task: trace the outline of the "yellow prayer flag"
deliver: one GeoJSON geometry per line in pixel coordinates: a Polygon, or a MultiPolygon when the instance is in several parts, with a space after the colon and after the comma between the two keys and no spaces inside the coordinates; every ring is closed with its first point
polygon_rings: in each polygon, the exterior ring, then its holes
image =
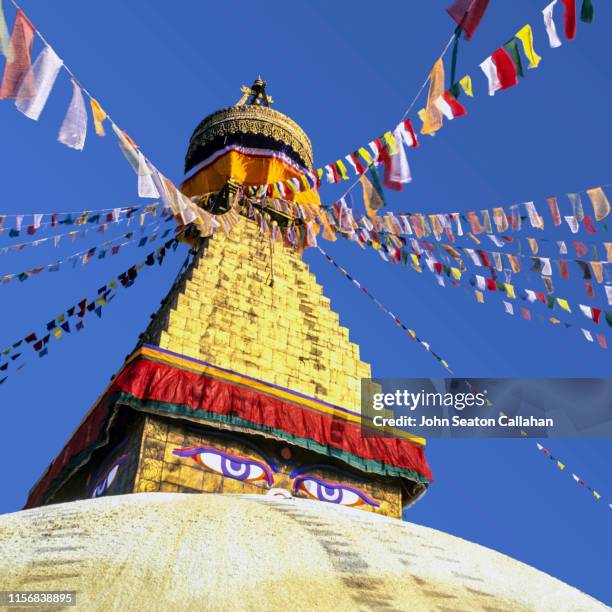
{"type": "Polygon", "coordinates": [[[395,155],[398,151],[395,139],[391,131],[387,131],[382,138],[386,144],[390,155],[395,155]]]}
{"type": "Polygon", "coordinates": [[[596,220],[600,221],[609,215],[611,210],[610,205],[604,192],[600,186],[592,189],[588,189],[587,193],[592,203],[596,220]]]}
{"type": "Polygon", "coordinates": [[[559,469],[563,470],[565,468],[565,464],[564,464],[559,461],[557,461],[557,465],[559,469]]]}
{"type": "Polygon", "coordinates": [[[482,292],[478,290],[475,290],[475,294],[476,298],[479,303],[484,303],[484,296],[482,292]]]}
{"type": "Polygon", "coordinates": [[[507,296],[512,299],[515,299],[516,297],[513,285],[506,283],[505,285],[507,296]]]}
{"type": "Polygon", "coordinates": [[[531,249],[533,255],[537,254],[539,249],[538,244],[535,238],[527,238],[527,240],[531,249]]]}
{"type": "Polygon", "coordinates": [[[451,274],[454,280],[460,280],[461,278],[461,272],[458,268],[452,267],[451,268],[451,274]]]}
{"type": "Polygon", "coordinates": [[[596,499],[600,499],[601,495],[596,491],[593,491],[593,494],[596,499]]]}
{"type": "Polygon", "coordinates": [[[494,220],[497,228],[498,232],[505,232],[508,228],[508,221],[504,209],[500,207],[493,209],[494,220]]]}
{"type": "Polygon", "coordinates": [[[550,319],[549,319],[552,324],[559,324],[560,322],[560,320],[554,317],[550,317],[550,319]]]}
{"type": "Polygon", "coordinates": [[[436,105],[436,100],[444,94],[444,86],[445,74],[442,59],[438,59],[435,64],[429,76],[430,84],[426,108],[424,114],[423,125],[421,131],[422,134],[433,134],[443,127],[442,113],[436,105]]]}
{"type": "Polygon", "coordinates": [[[416,339],[416,335],[414,331],[412,329],[408,329],[408,332],[411,338],[414,340],[416,339]]]}
{"type": "Polygon", "coordinates": [[[368,166],[372,165],[373,161],[373,160],[369,152],[363,147],[358,148],[358,152],[364,160],[368,166]]]}
{"type": "Polygon", "coordinates": [[[480,244],[480,240],[473,234],[474,233],[468,232],[468,235],[476,244],[480,244]]]}
{"type": "Polygon", "coordinates": [[[62,335],[62,331],[61,328],[56,328],[53,332],[53,333],[56,338],[56,339],[60,339],[62,335]]]}
{"type": "Polygon", "coordinates": [[[362,184],[364,204],[369,218],[376,217],[377,211],[383,207],[384,202],[374,187],[365,174],[362,174],[359,179],[362,184]]]}
{"type": "Polygon", "coordinates": [[[528,68],[535,68],[539,65],[541,58],[535,51],[533,45],[533,35],[531,27],[528,23],[516,33],[516,37],[521,41],[523,48],[525,54],[529,60],[528,68]]]}
{"type": "Polygon", "coordinates": [[[341,160],[337,160],[336,162],[336,166],[340,173],[342,179],[344,180],[348,180],[348,176],[346,167],[342,161],[341,160]]]}
{"type": "Polygon", "coordinates": [[[92,112],[94,124],[95,131],[98,136],[105,136],[105,130],[104,132],[103,122],[107,117],[105,112],[94,98],[90,98],[90,104],[92,112]]]}
{"type": "Polygon", "coordinates": [[[603,281],[603,266],[601,262],[591,261],[590,264],[591,269],[598,283],[601,284],[603,281]]]}
{"type": "Polygon", "coordinates": [[[473,97],[473,94],[472,83],[470,75],[465,75],[459,82],[464,91],[469,97],[473,97]]]}
{"type": "Polygon", "coordinates": [[[561,307],[562,308],[566,311],[571,313],[571,309],[566,299],[556,297],[557,301],[561,307]]]}
{"type": "Polygon", "coordinates": [[[604,242],[604,247],[606,250],[607,261],[612,263],[612,242],[604,242]]]}

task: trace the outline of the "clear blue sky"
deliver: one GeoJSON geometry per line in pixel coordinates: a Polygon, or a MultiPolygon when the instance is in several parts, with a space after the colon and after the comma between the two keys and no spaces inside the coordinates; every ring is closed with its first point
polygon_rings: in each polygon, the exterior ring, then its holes
{"type": "MultiPolygon", "coordinates": [[[[79,78],[162,171],[179,182],[188,138],[204,114],[237,101],[241,84],[250,84],[259,72],[267,80],[278,109],[294,117],[310,135],[319,164],[338,158],[392,127],[408,105],[454,28],[444,9],[451,1],[385,2],[376,8],[365,2],[166,2],[138,0],[95,2],[24,0],[24,9],[79,78]]],[[[390,209],[432,212],[469,210],[534,200],[545,214],[543,198],[610,182],[612,125],[608,106],[612,90],[609,45],[612,6],[604,0],[594,0],[596,19],[590,27],[579,23],[577,40],[549,50],[540,12],[548,0],[493,1],[477,36],[460,48],[459,72],[472,74],[476,96],[467,102],[469,116],[452,122],[410,155],[414,183],[388,200],[390,209]],[[536,49],[544,59],[516,88],[489,98],[478,64],[528,21],[533,24],[536,49]]],[[[436,479],[427,495],[406,518],[479,542],[539,568],[610,603],[612,599],[609,569],[612,564],[612,513],[603,502],[612,502],[611,442],[554,440],[545,445],[568,465],[563,473],[537,453],[533,440],[431,440],[428,454],[436,479]],[[598,503],[571,481],[571,469],[603,493],[598,503]]],[[[168,287],[185,254],[183,246],[160,271],[147,271],[132,289],[120,293],[101,319],[89,320],[85,331],[53,343],[48,358],[33,360],[0,388],[5,465],[1,477],[0,513],[20,509],[29,488],[58,451],[133,346],[168,287]]],[[[448,360],[458,376],[523,377],[610,376],[610,354],[562,329],[506,316],[497,295],[481,306],[464,290],[437,287],[431,276],[383,263],[375,253],[358,251],[353,245],[336,243],[327,250],[448,360]]],[[[54,140],[71,95],[68,80],[62,75],[38,124],[23,117],[10,102],[0,103],[2,212],[44,212],[112,207],[137,202],[133,175],[112,138],[98,139],[90,128],[84,153],[69,150],[54,140]]],[[[374,305],[313,252],[305,256],[377,376],[444,376],[444,371],[423,349],[408,340],[374,305]]],[[[148,251],[131,247],[114,258],[0,287],[2,347],[36,329],[144,256],[148,251]]],[[[100,242],[94,238],[0,257],[1,273],[19,271],[100,242]]],[[[557,294],[576,302],[588,303],[575,267],[570,281],[555,280],[557,294]]],[[[528,277],[525,286],[540,290],[538,277],[528,277]]],[[[337,192],[326,187],[322,198],[332,201],[337,192]]]]}

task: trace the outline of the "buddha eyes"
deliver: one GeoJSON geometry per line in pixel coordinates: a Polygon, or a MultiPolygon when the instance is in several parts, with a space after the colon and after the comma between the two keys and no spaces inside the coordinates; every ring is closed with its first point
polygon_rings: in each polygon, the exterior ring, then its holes
{"type": "Polygon", "coordinates": [[[127,460],[127,455],[123,455],[117,459],[117,460],[102,479],[98,481],[98,483],[93,490],[91,498],[96,498],[105,494],[116,478],[120,468],[127,460]]]}
{"type": "MultiPolygon", "coordinates": [[[[187,447],[172,450],[173,454],[179,457],[190,457],[201,467],[226,477],[245,482],[257,482],[264,481],[272,488],[274,481],[272,470],[279,471],[273,464],[271,469],[267,464],[260,461],[239,457],[211,447],[187,447]]],[[[302,492],[312,499],[340,505],[353,507],[365,505],[379,508],[380,504],[358,489],[351,486],[333,483],[312,475],[308,475],[303,472],[300,476],[295,472],[290,475],[294,479],[293,484],[293,493],[302,492]]]]}
{"type": "Polygon", "coordinates": [[[367,504],[374,507],[380,507],[379,503],[369,497],[364,493],[353,487],[332,483],[314,476],[300,476],[294,481],[293,488],[295,493],[302,491],[311,498],[330,503],[353,507],[367,504]]]}
{"type": "Polygon", "coordinates": [[[264,463],[253,460],[240,458],[225,452],[215,449],[207,447],[191,447],[193,448],[175,449],[172,453],[178,456],[190,457],[201,466],[224,476],[246,482],[253,482],[265,480],[270,487],[273,483],[273,479],[271,471],[264,463]]]}

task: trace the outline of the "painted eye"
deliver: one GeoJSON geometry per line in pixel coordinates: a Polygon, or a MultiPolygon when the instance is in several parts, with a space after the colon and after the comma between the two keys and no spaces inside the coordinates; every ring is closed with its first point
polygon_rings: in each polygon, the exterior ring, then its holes
{"type": "Polygon", "coordinates": [[[313,499],[345,506],[358,506],[367,504],[377,508],[381,505],[361,491],[353,487],[329,482],[314,476],[303,476],[297,478],[294,482],[294,492],[301,491],[313,499]]]}
{"type": "Polygon", "coordinates": [[[190,457],[201,466],[224,476],[246,482],[252,482],[264,480],[271,486],[273,481],[270,469],[264,464],[258,461],[240,458],[230,454],[214,449],[206,447],[192,447],[194,448],[176,449],[172,453],[178,456],[190,457]]]}
{"type": "Polygon", "coordinates": [[[127,455],[123,455],[117,459],[117,460],[102,479],[97,481],[98,483],[93,490],[91,498],[96,498],[105,494],[116,478],[120,468],[127,460],[127,455]]]}

